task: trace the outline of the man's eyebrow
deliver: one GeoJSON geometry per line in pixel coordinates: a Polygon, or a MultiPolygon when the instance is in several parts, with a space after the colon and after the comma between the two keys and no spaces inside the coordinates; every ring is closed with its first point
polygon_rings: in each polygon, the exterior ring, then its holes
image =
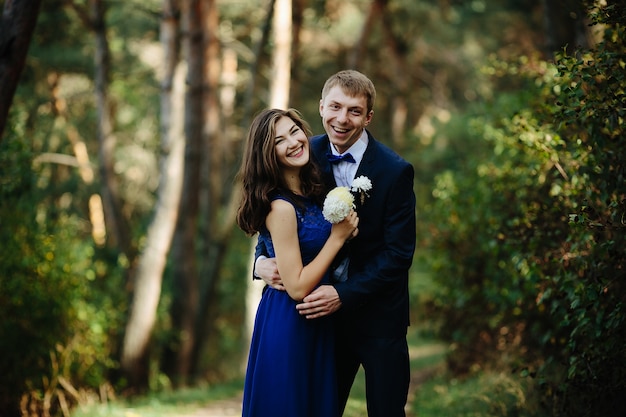
{"type": "Polygon", "coordinates": [[[332,100],[328,103],[331,105],[335,104],[347,107],[350,109],[356,109],[363,110],[364,108],[364,106],[359,105],[351,106],[347,106],[341,102],[334,100],[332,100]]]}

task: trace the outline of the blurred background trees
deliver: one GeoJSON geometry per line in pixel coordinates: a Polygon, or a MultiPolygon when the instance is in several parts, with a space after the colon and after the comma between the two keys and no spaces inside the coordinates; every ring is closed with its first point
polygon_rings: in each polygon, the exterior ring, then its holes
{"type": "MultiPolygon", "coordinates": [[[[276,1],[158,0],[115,2],[100,0],[51,0],[43,2],[13,100],[1,97],[9,112],[0,142],[0,375],[0,414],[64,414],[79,401],[239,377],[247,349],[246,306],[250,241],[232,226],[238,195],[233,179],[239,163],[241,142],[251,116],[262,108],[284,102],[301,110],[316,132],[322,130],[317,109],[323,80],[338,70],[352,66],[371,76],[379,91],[372,131],[416,166],[419,238],[412,278],[413,332],[426,328],[450,345],[448,369],[460,377],[496,367],[530,381],[525,410],[508,410],[508,414],[566,416],[623,415],[626,374],[624,298],[626,205],[624,138],[626,68],[626,15],[620,2],[512,0],[441,1],[377,0],[276,1]],[[280,26],[276,12],[291,8],[291,23],[280,26]],[[280,68],[276,50],[286,45],[289,55],[280,68]],[[278,76],[287,64],[289,76],[278,76]]],[[[11,39],[5,19],[0,30],[0,89],[10,88],[5,53],[11,39]]]]}

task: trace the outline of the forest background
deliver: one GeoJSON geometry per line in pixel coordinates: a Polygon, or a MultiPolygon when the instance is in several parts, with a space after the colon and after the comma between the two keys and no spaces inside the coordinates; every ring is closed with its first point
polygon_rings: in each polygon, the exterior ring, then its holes
{"type": "Polygon", "coordinates": [[[277,0],[273,1],[159,0],[4,0],[0,40],[0,376],[0,415],[65,415],[84,398],[107,398],[230,380],[242,376],[251,318],[260,289],[250,278],[251,242],[233,224],[239,190],[234,180],[245,132],[252,116],[263,107],[298,107],[317,133],[322,131],[317,110],[322,82],[338,69],[355,68],[370,76],[379,90],[371,132],[416,166],[418,242],[410,283],[413,329],[447,343],[447,371],[459,378],[495,368],[517,377],[524,401],[516,410],[493,410],[490,415],[624,416],[626,389],[625,247],[626,209],[625,156],[626,13],[620,1],[530,0],[277,0]]]}

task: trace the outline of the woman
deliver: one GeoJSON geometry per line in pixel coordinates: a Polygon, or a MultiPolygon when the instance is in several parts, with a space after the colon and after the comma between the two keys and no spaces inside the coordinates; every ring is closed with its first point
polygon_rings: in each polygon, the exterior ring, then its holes
{"type": "Polygon", "coordinates": [[[243,417],[337,417],[337,392],[335,379],[333,327],[330,319],[308,320],[298,314],[295,305],[321,283],[328,281],[328,271],[332,261],[347,239],[357,234],[358,218],[353,210],[343,222],[332,225],[323,218],[321,205],[325,193],[318,169],[310,159],[309,141],[310,129],[297,111],[270,109],[262,112],[255,118],[248,133],[246,147],[239,177],[243,185],[242,201],[237,214],[237,222],[240,228],[249,235],[259,232],[259,243],[265,246],[269,255],[276,258],[277,266],[286,291],[279,291],[267,286],[258,307],[252,339],[244,388],[243,417]]]}

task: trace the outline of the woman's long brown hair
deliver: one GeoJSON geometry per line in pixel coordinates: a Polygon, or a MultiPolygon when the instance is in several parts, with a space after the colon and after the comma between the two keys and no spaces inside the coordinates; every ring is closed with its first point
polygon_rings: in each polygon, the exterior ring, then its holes
{"type": "MultiPolygon", "coordinates": [[[[294,109],[283,110],[277,109],[266,109],[259,113],[252,122],[248,132],[241,166],[237,178],[242,183],[242,196],[236,219],[238,226],[249,235],[253,235],[263,227],[270,208],[272,197],[278,192],[298,204],[297,198],[286,186],[280,165],[275,150],[276,122],[282,117],[288,117],[305,132],[307,137],[311,137],[311,129],[298,111],[294,109]]],[[[312,160],[312,154],[308,162],[300,171],[301,184],[304,195],[320,203],[323,197],[324,190],[319,169],[312,160]]]]}

